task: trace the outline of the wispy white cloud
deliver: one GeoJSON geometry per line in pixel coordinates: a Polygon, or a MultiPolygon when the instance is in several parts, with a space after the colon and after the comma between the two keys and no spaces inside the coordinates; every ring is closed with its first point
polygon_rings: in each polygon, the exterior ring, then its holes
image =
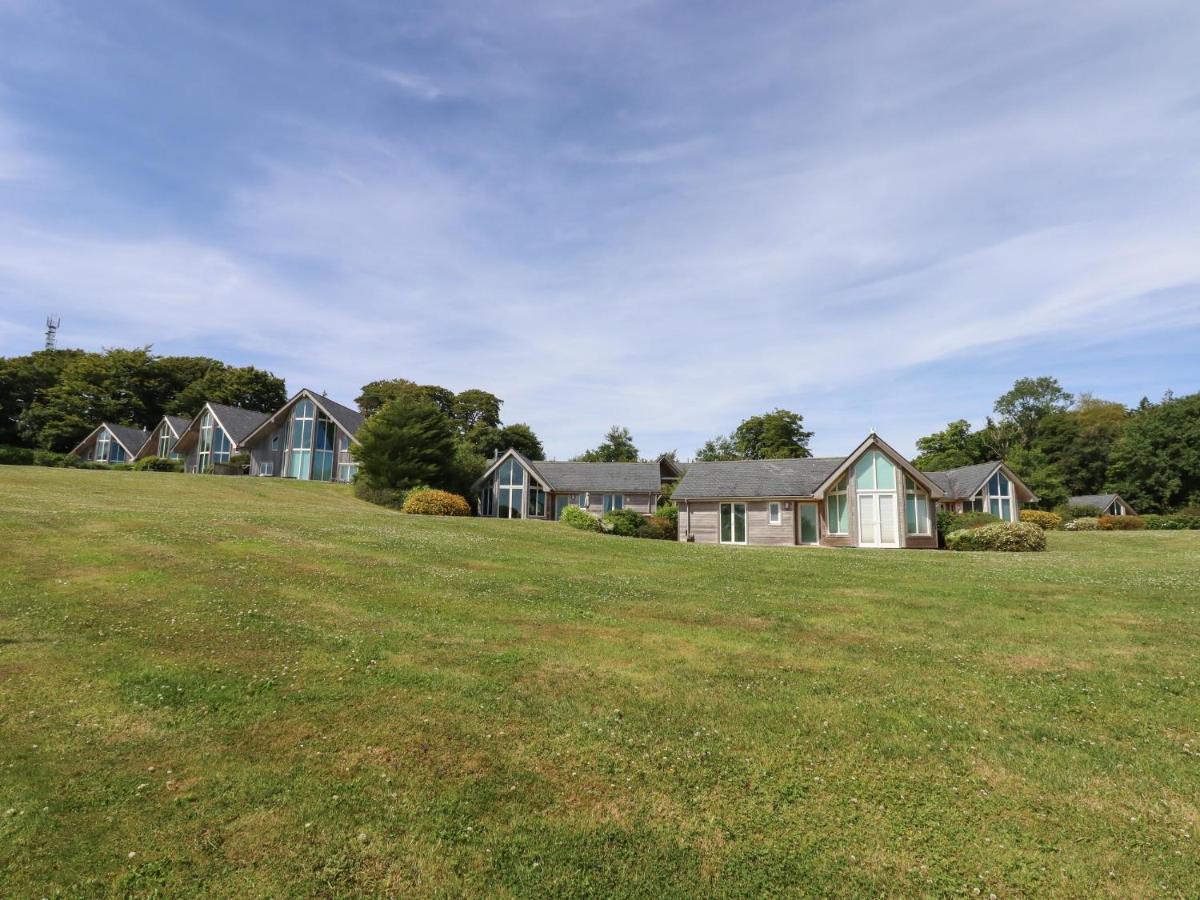
{"type": "MultiPolygon", "coordinates": [[[[0,349],[18,350],[29,303],[61,309],[81,344],[155,343],[162,349],[232,353],[349,400],[365,380],[392,375],[497,391],[509,419],[531,421],[557,455],[579,451],[614,421],[629,425],[650,450],[673,445],[685,453],[743,416],[779,403],[805,412],[824,452],[842,450],[869,427],[890,425],[898,445],[940,424],[944,395],[963,405],[996,395],[1006,385],[945,376],[998,351],[1017,354],[1007,377],[1054,370],[1053,360],[1019,353],[1023,346],[1071,348],[1102,334],[1130,336],[1200,328],[1200,125],[1189,74],[1200,21],[1193,10],[1166,3],[1136,14],[1121,4],[978,4],[905,13],[870,2],[748,16],[635,3],[619,15],[596,3],[571,9],[440,7],[428,22],[397,22],[392,11],[328,40],[336,53],[303,53],[308,35],[271,35],[271,54],[243,74],[314,85],[298,95],[279,87],[245,101],[269,123],[251,144],[214,147],[228,163],[197,198],[168,198],[146,219],[55,218],[44,201],[12,204],[0,217],[0,349]]],[[[23,134],[0,119],[0,179],[9,160],[36,161],[23,134]]],[[[1128,391],[1158,392],[1131,369],[1128,391]]],[[[237,42],[239,55],[257,39],[249,30],[237,42]]],[[[1183,380],[1200,378],[1193,358],[1183,380]]]]}

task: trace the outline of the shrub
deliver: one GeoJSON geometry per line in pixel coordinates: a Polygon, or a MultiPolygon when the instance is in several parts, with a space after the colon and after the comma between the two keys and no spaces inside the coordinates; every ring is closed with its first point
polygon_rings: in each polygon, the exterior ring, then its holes
{"type": "Polygon", "coordinates": [[[0,465],[35,465],[35,455],[33,449],[4,445],[0,447],[0,465]]]}
{"type": "Polygon", "coordinates": [[[1065,504],[1056,508],[1055,512],[1061,516],[1064,520],[1068,520],[1082,518],[1098,518],[1103,514],[1103,510],[1098,507],[1090,505],[1070,504],[1065,504]]]}
{"type": "Polygon", "coordinates": [[[1020,511],[1020,521],[1036,525],[1044,530],[1054,530],[1060,527],[1062,523],[1062,518],[1055,513],[1037,510],[1026,509],[1020,511]]]}
{"type": "Polygon", "coordinates": [[[1098,528],[1101,530],[1140,530],[1145,529],[1146,525],[1144,518],[1136,516],[1115,516],[1108,515],[1100,517],[1098,521],[1098,528]]]}
{"type": "Polygon", "coordinates": [[[952,532],[946,538],[947,547],[952,550],[959,551],[1032,552],[1044,551],[1046,547],[1045,531],[1039,526],[1028,523],[1010,523],[998,522],[971,529],[963,529],[952,532]]]}
{"type": "Polygon", "coordinates": [[[468,501],[462,496],[438,489],[426,488],[409,491],[402,507],[403,513],[417,515],[456,516],[470,516],[471,510],[468,501]]]}
{"type": "Polygon", "coordinates": [[[132,471],[134,467],[134,464],[129,462],[122,462],[110,464],[106,467],[113,471],[132,471]]]}
{"type": "Polygon", "coordinates": [[[639,513],[631,509],[614,509],[604,514],[601,523],[604,531],[618,536],[636,537],[645,518],[639,513]]]}
{"type": "Polygon", "coordinates": [[[949,533],[960,530],[972,529],[999,522],[999,518],[987,512],[973,511],[959,514],[949,510],[942,509],[937,512],[937,526],[938,532],[944,539],[949,533]]]}
{"type": "Polygon", "coordinates": [[[151,455],[136,461],[133,465],[135,471],[183,472],[183,464],[181,460],[169,459],[151,455]]]}
{"type": "Polygon", "coordinates": [[[677,539],[677,524],[667,517],[655,515],[646,518],[640,525],[637,532],[637,537],[649,539],[672,540],[677,539]]]}
{"type": "Polygon", "coordinates": [[[389,488],[372,488],[365,479],[356,479],[353,484],[353,492],[356,497],[367,502],[401,511],[409,491],[405,490],[389,488]]]}
{"type": "Polygon", "coordinates": [[[63,467],[66,463],[66,455],[52,451],[39,449],[34,451],[34,464],[47,467],[63,467]]]}
{"type": "Polygon", "coordinates": [[[659,506],[654,516],[665,518],[670,521],[672,529],[676,531],[678,527],[679,511],[678,507],[674,503],[659,506]]]}
{"type": "Polygon", "coordinates": [[[597,532],[602,530],[600,521],[589,513],[575,505],[569,505],[563,508],[559,521],[571,527],[581,530],[597,532]]]}
{"type": "Polygon", "coordinates": [[[1064,530],[1077,531],[1094,531],[1098,530],[1098,517],[1080,517],[1067,522],[1064,526],[1064,530]]]}
{"type": "Polygon", "coordinates": [[[1170,515],[1149,515],[1142,517],[1147,529],[1154,530],[1200,530],[1200,515],[1194,516],[1178,513],[1170,515]]]}

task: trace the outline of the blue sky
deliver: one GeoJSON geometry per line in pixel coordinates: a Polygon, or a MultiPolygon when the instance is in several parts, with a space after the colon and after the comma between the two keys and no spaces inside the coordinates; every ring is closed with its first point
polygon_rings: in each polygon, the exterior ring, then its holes
{"type": "Polygon", "coordinates": [[[386,377],[492,390],[505,400],[505,421],[529,421],[556,457],[592,447],[611,423],[629,426],[644,454],[677,447],[683,456],[748,415],[781,405],[804,414],[817,453],[844,453],[872,427],[901,449],[955,417],[981,421],[996,396],[1022,375],[1055,374],[1069,390],[1125,401],[1200,388],[1200,5],[1193,2],[767,2],[747,5],[649,2],[282,3],[0,1],[0,356],[38,348],[47,311],[63,315],[62,345],[94,348],[151,344],[162,354],[205,354],[266,369],[350,403],[365,381],[386,377]]]}

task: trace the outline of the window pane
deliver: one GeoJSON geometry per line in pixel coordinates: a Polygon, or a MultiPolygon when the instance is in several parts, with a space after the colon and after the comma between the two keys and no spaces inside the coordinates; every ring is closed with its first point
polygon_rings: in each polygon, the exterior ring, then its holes
{"type": "Polygon", "coordinates": [[[917,495],[917,521],[918,527],[916,533],[924,535],[930,533],[929,522],[929,515],[928,498],[924,495],[917,495]]]}
{"type": "Polygon", "coordinates": [[[745,504],[734,504],[734,541],[738,543],[744,543],[746,539],[746,508],[745,504]]]}
{"type": "Polygon", "coordinates": [[[1000,504],[998,498],[991,498],[989,513],[998,517],[1000,516],[1000,504]]]}
{"type": "Polygon", "coordinates": [[[880,453],[874,452],[876,472],[876,484],[878,489],[885,490],[894,490],[896,485],[895,468],[889,459],[880,453]]]}
{"type": "Polygon", "coordinates": [[[781,522],[781,508],[779,503],[773,502],[769,504],[769,520],[770,524],[777,524],[781,522]]]}
{"type": "Polygon", "coordinates": [[[856,487],[861,490],[871,490],[875,488],[875,483],[873,462],[871,453],[866,453],[856,463],[854,469],[856,487]]]}
{"type": "Polygon", "coordinates": [[[624,499],[623,495],[615,495],[613,501],[615,509],[624,509],[624,499]]]}
{"type": "Polygon", "coordinates": [[[1001,517],[1006,521],[1012,521],[1013,519],[1011,511],[1011,502],[1008,498],[1004,498],[1001,502],[1001,508],[1002,512],[1001,517]]]}
{"type": "Polygon", "coordinates": [[[917,498],[915,494],[909,493],[906,497],[906,526],[908,533],[913,534],[918,533],[918,517],[917,498]]]}
{"type": "Polygon", "coordinates": [[[999,489],[997,493],[1004,495],[1009,494],[1009,481],[1003,474],[998,472],[996,475],[997,482],[999,489]]]}
{"type": "Polygon", "coordinates": [[[732,542],[732,512],[731,505],[723,503],[720,507],[720,524],[721,542],[732,542]]]}

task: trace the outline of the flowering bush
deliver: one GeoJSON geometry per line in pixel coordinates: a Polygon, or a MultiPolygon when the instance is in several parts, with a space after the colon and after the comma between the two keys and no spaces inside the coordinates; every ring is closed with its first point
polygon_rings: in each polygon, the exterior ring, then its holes
{"type": "Polygon", "coordinates": [[[1064,526],[1064,530],[1073,531],[1093,531],[1098,530],[1098,525],[1099,519],[1096,517],[1080,517],[1067,522],[1064,526]]]}
{"type": "Polygon", "coordinates": [[[1145,529],[1146,525],[1145,520],[1138,516],[1126,515],[1128,516],[1116,516],[1107,515],[1099,517],[1098,526],[1099,530],[1140,530],[1145,529]]]}
{"type": "Polygon", "coordinates": [[[601,530],[601,521],[576,505],[567,505],[560,515],[560,521],[570,527],[581,530],[597,532],[601,530]]]}
{"type": "Polygon", "coordinates": [[[445,516],[470,516],[470,504],[462,496],[441,490],[427,488],[410,491],[404,501],[402,509],[405,514],[445,516]]]}
{"type": "Polygon", "coordinates": [[[1020,512],[1020,521],[1029,523],[1048,531],[1058,529],[1062,523],[1062,518],[1054,513],[1044,511],[1027,509],[1020,512]]]}
{"type": "Polygon", "coordinates": [[[952,532],[946,538],[947,547],[952,550],[963,551],[1033,552],[1046,550],[1045,531],[1038,525],[1023,523],[995,523],[972,529],[964,529],[952,532]]]}

